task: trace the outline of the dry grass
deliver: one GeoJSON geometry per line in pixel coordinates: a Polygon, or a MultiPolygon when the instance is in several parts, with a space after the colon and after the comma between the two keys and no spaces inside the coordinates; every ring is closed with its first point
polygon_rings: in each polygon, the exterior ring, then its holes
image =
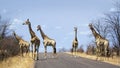
{"type": "Polygon", "coordinates": [[[0,68],[34,68],[34,62],[30,56],[20,57],[22,56],[14,56],[16,57],[11,57],[1,62],[0,63],[0,68]]]}
{"type": "MultiPolygon", "coordinates": [[[[110,56],[109,60],[107,57],[106,61],[104,57],[102,57],[97,60],[102,60],[100,61],[104,62],[116,65],[120,66],[120,57],[115,57],[111,58],[110,56]]],[[[94,55],[88,55],[84,53],[77,53],[76,55],[81,57],[90,59],[95,60],[96,60],[96,56],[94,55]]],[[[68,54],[73,54],[70,52],[65,52],[68,54]]]]}

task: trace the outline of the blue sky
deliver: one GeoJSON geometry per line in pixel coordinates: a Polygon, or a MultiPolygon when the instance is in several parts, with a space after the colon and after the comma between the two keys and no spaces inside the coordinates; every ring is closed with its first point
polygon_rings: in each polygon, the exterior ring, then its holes
{"type": "MultiPolygon", "coordinates": [[[[40,51],[44,51],[43,42],[42,44],[43,39],[41,37],[40,32],[37,31],[37,25],[41,25],[42,28],[46,35],[47,35],[51,38],[55,39],[57,43],[57,49],[63,48],[70,49],[72,46],[72,42],[74,38],[74,28],[75,26],[78,27],[78,35],[79,47],[81,44],[85,48],[94,38],[89,37],[89,34],[91,34],[91,32],[88,27],[88,24],[91,23],[92,20],[102,17],[104,12],[114,11],[113,5],[114,1],[112,0],[33,0],[0,0],[0,14],[1,14],[3,18],[8,18],[12,24],[10,27],[10,29],[14,29],[18,35],[22,36],[24,40],[30,41],[30,35],[27,26],[23,26],[22,23],[28,18],[29,18],[33,29],[36,34],[40,39],[41,40],[40,51]]],[[[49,49],[47,50],[52,51],[52,48],[50,47],[47,48],[49,49]]]]}

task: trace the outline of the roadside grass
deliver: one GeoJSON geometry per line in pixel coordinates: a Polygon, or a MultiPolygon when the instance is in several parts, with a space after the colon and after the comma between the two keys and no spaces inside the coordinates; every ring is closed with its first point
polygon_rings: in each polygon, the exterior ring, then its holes
{"type": "MultiPolygon", "coordinates": [[[[111,57],[105,59],[105,57],[99,57],[98,61],[99,60],[102,62],[104,62],[112,64],[119,66],[120,66],[120,57],[118,57],[114,56],[113,58],[111,57]]],[[[95,60],[96,60],[96,55],[88,55],[84,53],[78,53],[77,51],[76,56],[80,56],[81,57],[90,59],[95,60]]],[[[72,55],[72,53],[70,52],[65,52],[68,54],[72,55]]],[[[74,53],[73,55],[75,55],[74,53]]]]}
{"type": "Polygon", "coordinates": [[[10,57],[5,60],[0,62],[0,68],[34,68],[34,60],[29,56],[21,57],[23,56],[13,56],[15,57],[10,57]]]}

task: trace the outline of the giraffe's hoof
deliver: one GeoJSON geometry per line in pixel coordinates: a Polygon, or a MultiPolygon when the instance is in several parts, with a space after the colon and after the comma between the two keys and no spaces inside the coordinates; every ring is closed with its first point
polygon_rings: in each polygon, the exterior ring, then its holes
{"type": "Polygon", "coordinates": [[[39,60],[39,58],[36,59],[39,60]]]}

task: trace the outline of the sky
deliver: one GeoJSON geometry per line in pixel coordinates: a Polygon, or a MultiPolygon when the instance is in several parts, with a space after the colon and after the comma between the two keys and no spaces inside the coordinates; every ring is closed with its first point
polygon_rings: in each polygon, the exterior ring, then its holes
{"type": "MultiPolygon", "coordinates": [[[[72,42],[74,38],[74,27],[77,27],[78,29],[78,35],[77,35],[79,43],[79,48],[82,44],[84,48],[85,49],[87,45],[92,41],[90,40],[94,40],[95,39],[90,37],[91,32],[88,26],[89,23],[92,23],[92,20],[102,17],[105,12],[114,11],[114,7],[113,4],[115,0],[0,0],[0,16],[1,14],[2,18],[9,19],[12,24],[10,27],[10,29],[16,30],[14,31],[25,40],[30,42],[30,35],[28,30],[28,26],[22,25],[22,23],[26,21],[29,17],[30,23],[31,21],[32,28],[33,30],[40,39],[41,43],[40,46],[39,51],[42,52],[44,51],[43,40],[41,36],[39,31],[37,31],[37,25],[41,25],[42,29],[46,35],[53,39],[55,39],[57,44],[56,45],[57,50],[61,49],[62,48],[70,49],[72,46],[72,42]]],[[[48,51],[50,52],[52,51],[52,47],[48,47],[48,51]]]]}

